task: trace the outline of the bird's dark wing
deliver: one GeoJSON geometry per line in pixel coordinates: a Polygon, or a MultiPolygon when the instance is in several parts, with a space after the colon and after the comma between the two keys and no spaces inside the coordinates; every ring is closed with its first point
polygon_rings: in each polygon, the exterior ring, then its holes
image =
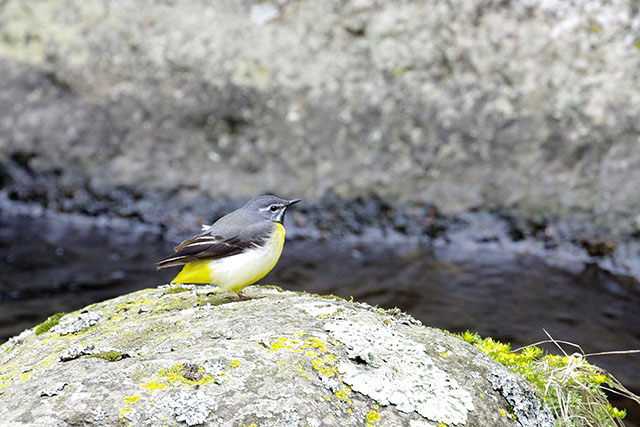
{"type": "Polygon", "coordinates": [[[216,234],[214,230],[208,230],[184,241],[174,248],[175,253],[163,259],[156,263],[157,269],[182,265],[190,262],[209,259],[215,259],[238,254],[249,248],[262,245],[268,236],[268,233],[247,232],[247,228],[242,228],[231,234],[224,237],[216,234]]]}

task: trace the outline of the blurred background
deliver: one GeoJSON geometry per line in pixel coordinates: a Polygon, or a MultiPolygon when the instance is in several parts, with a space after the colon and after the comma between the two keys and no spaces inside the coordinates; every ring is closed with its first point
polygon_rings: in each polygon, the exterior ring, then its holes
{"type": "MultiPolygon", "coordinates": [[[[262,192],[303,200],[287,216],[288,241],[279,264],[265,280],[291,290],[334,294],[408,312],[428,325],[459,332],[467,329],[521,346],[546,339],[545,329],[555,338],[575,342],[587,352],[640,349],[640,2],[633,0],[411,1],[355,0],[349,1],[87,0],[1,0],[0,13],[0,342],[45,319],[48,315],[169,281],[178,271],[155,271],[153,262],[168,254],[176,243],[262,192]]],[[[636,394],[640,393],[640,355],[595,356],[590,361],[609,370],[636,394]]],[[[638,411],[629,401],[614,402],[631,411],[627,425],[640,425],[638,411]]]]}

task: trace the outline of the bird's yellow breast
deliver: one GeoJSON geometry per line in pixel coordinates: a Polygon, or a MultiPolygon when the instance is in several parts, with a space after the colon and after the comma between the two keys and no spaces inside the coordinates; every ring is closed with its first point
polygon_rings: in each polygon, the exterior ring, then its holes
{"type": "Polygon", "coordinates": [[[237,292],[261,279],[274,268],[281,255],[285,239],[285,230],[282,224],[275,222],[271,234],[263,246],[257,246],[247,249],[239,254],[217,259],[198,261],[185,264],[180,273],[170,283],[209,283],[218,285],[222,290],[237,292]]]}

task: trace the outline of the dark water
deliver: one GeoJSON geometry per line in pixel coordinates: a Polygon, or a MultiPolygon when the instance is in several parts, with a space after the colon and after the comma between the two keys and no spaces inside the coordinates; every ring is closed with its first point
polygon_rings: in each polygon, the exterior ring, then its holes
{"type": "MultiPolygon", "coordinates": [[[[453,331],[470,330],[512,343],[515,348],[545,339],[543,327],[555,338],[580,344],[586,353],[614,350],[640,349],[640,287],[635,279],[608,273],[569,248],[545,255],[535,242],[512,243],[506,240],[482,238],[486,218],[471,218],[471,228],[434,240],[425,240],[394,234],[387,236],[375,230],[360,236],[336,239],[288,226],[289,238],[278,267],[261,282],[277,284],[286,289],[336,295],[390,308],[396,306],[429,325],[453,331]]],[[[0,341],[40,322],[52,313],[77,309],[91,303],[168,282],[177,271],[155,271],[153,262],[169,253],[175,242],[165,242],[158,228],[120,219],[94,218],[17,209],[9,211],[5,207],[0,218],[0,341]]],[[[615,355],[589,359],[609,371],[633,391],[640,392],[640,355],[615,355]]],[[[634,410],[627,425],[638,424],[638,409],[629,402],[617,401],[618,405],[634,410]]]]}

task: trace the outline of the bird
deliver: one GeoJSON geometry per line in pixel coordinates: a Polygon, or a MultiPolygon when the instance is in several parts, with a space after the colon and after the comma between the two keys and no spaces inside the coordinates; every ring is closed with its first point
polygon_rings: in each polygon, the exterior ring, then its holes
{"type": "Polygon", "coordinates": [[[172,280],[171,284],[215,284],[223,291],[231,291],[239,295],[241,290],[263,278],[277,263],[282,252],[285,239],[284,219],[287,208],[299,202],[300,198],[288,200],[271,195],[263,195],[249,200],[244,206],[221,217],[211,225],[203,225],[200,233],[182,242],[174,248],[174,253],[156,263],[157,270],[177,266],[183,266],[178,275],[172,280]]]}

